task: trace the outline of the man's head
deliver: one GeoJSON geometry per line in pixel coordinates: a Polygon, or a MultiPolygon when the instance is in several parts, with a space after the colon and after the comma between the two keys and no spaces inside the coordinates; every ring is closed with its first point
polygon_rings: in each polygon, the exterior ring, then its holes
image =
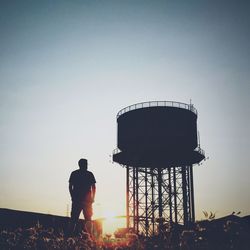
{"type": "Polygon", "coordinates": [[[82,170],[87,170],[87,164],[88,166],[87,159],[80,159],[78,162],[79,168],[82,170]]]}

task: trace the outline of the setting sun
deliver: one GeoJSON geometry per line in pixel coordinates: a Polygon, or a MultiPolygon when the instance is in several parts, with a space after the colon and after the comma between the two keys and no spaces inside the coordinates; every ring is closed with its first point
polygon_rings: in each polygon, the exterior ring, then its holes
{"type": "Polygon", "coordinates": [[[122,228],[125,227],[126,220],[124,219],[127,217],[118,215],[111,211],[106,211],[102,214],[104,215],[103,220],[103,232],[105,233],[109,233],[113,234],[118,228],[122,228]]]}

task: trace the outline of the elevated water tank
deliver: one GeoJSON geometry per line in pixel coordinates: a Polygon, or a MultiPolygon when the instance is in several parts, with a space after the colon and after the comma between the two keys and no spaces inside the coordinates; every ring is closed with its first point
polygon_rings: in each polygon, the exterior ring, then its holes
{"type": "Polygon", "coordinates": [[[167,167],[184,165],[188,165],[200,162],[204,157],[204,152],[198,147],[197,132],[197,112],[193,105],[178,102],[158,101],[153,102],[147,102],[135,104],[122,109],[117,115],[118,133],[117,150],[112,157],[114,161],[124,165],[153,167],[167,167]]]}

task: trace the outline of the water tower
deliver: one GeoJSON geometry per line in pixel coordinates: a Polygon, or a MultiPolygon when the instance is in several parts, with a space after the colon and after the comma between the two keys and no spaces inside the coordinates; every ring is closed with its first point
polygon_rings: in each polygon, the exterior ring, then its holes
{"type": "Polygon", "coordinates": [[[117,148],[113,153],[113,161],[118,163],[126,168],[127,181],[127,191],[126,195],[127,203],[127,228],[133,228],[136,233],[141,233],[147,236],[157,234],[163,227],[164,221],[171,224],[176,223],[186,225],[195,221],[194,197],[193,176],[193,165],[201,162],[205,157],[205,153],[200,147],[197,132],[197,112],[193,105],[178,102],[162,101],[154,101],[140,103],[129,106],[119,111],[117,115],[118,133],[117,148]]]}

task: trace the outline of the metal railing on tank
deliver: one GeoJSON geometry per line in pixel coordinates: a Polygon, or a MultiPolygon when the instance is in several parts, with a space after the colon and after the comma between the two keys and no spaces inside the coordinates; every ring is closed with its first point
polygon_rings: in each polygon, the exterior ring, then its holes
{"type": "Polygon", "coordinates": [[[196,151],[200,153],[200,154],[205,156],[205,151],[198,146],[195,150],[196,151]]]}
{"type": "Polygon", "coordinates": [[[120,153],[122,151],[118,148],[114,149],[112,153],[113,153],[113,155],[120,153]]]}
{"type": "Polygon", "coordinates": [[[194,107],[193,104],[188,104],[179,102],[169,101],[147,101],[149,102],[144,102],[131,105],[124,108],[119,111],[117,115],[117,118],[123,114],[130,111],[138,109],[154,107],[173,107],[180,108],[192,111],[194,113],[197,115],[197,111],[194,107]]]}
{"type": "MultiPolygon", "coordinates": [[[[199,147],[201,146],[198,146],[194,151],[201,153],[200,154],[205,156],[205,151],[204,150],[199,147]]],[[[113,153],[113,155],[117,154],[121,152],[122,152],[119,148],[115,148],[117,149],[114,149],[112,153],[113,153]]]]}

